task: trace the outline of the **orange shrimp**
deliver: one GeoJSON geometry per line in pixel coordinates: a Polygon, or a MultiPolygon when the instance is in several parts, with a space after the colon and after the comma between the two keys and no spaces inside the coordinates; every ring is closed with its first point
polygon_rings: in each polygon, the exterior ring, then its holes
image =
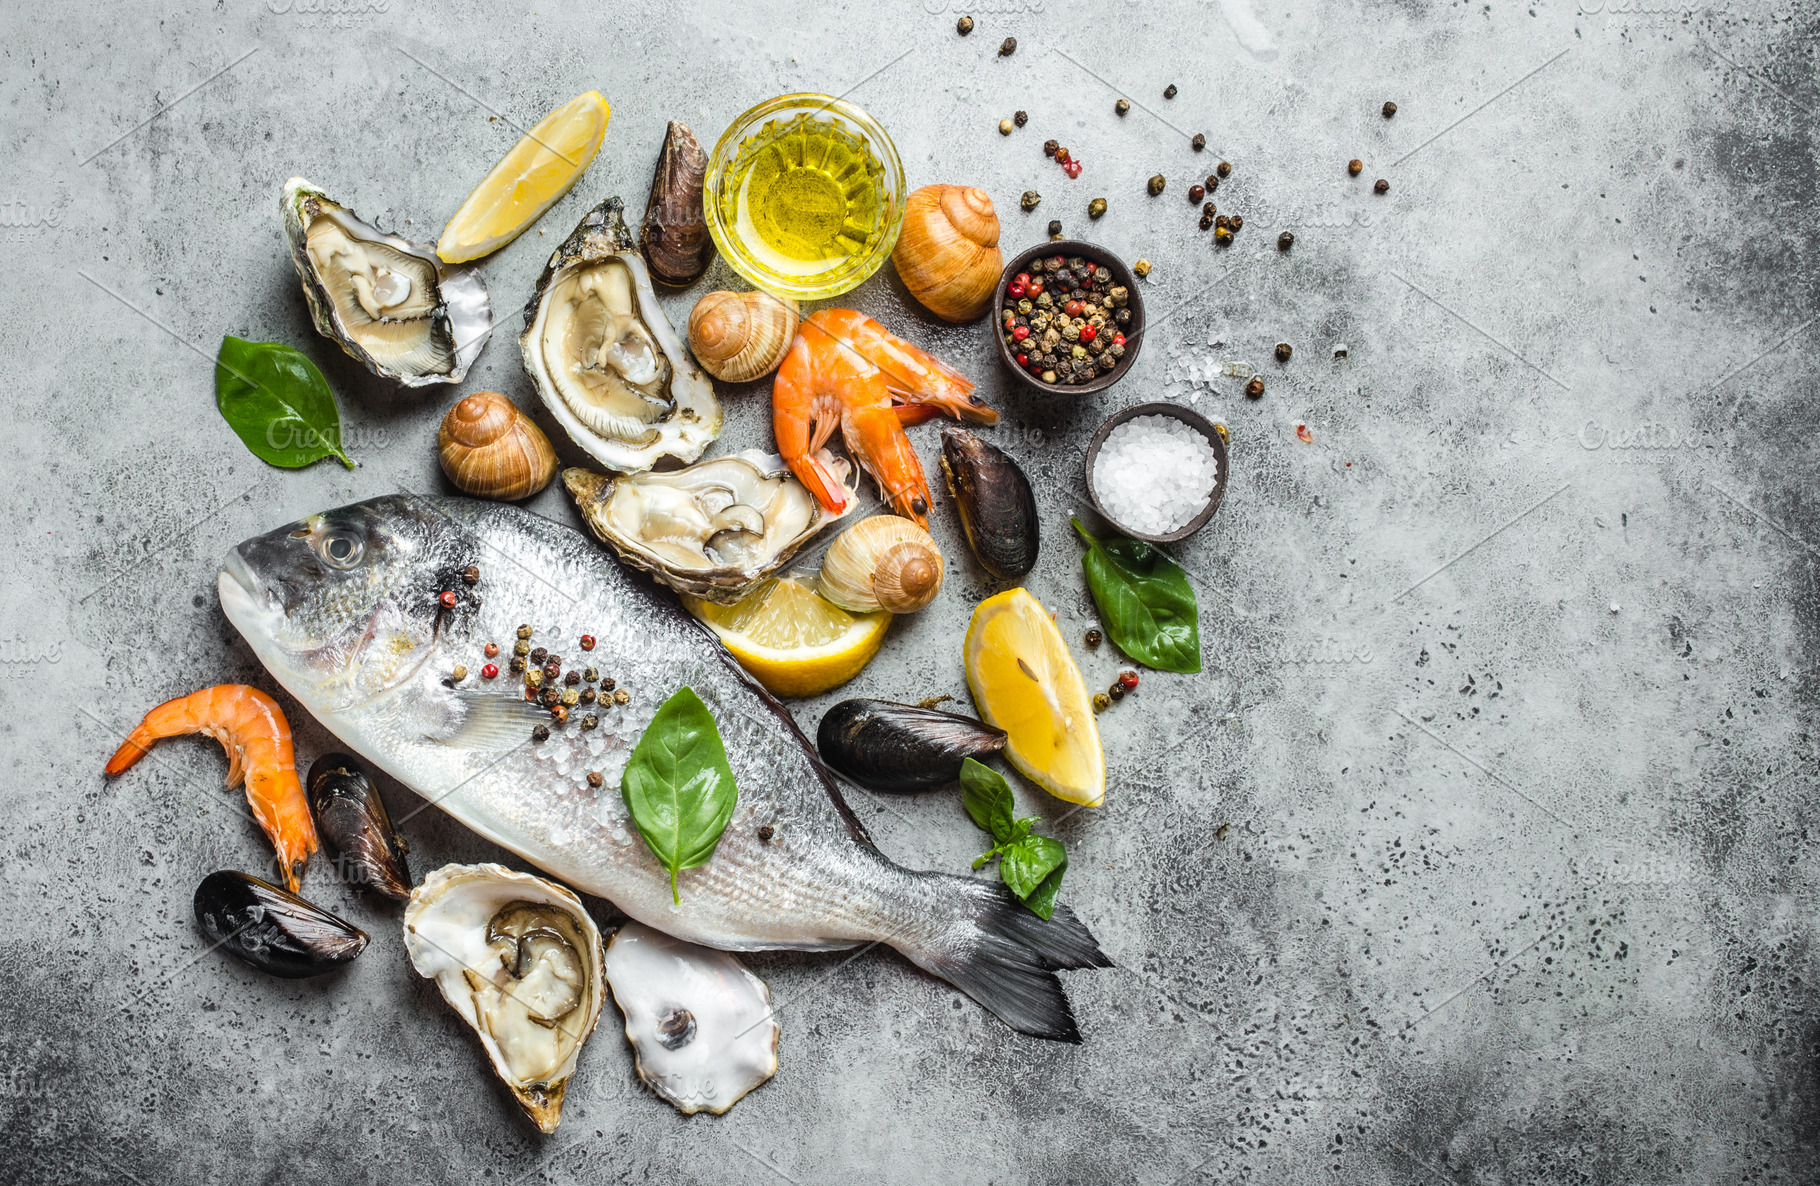
{"type": "Polygon", "coordinates": [[[145,756],[153,742],[171,736],[201,733],[222,743],[231,764],[225,783],[230,788],[245,782],[247,798],[256,818],[276,848],[289,890],[297,892],[302,868],[318,846],[316,830],[295,768],[291,729],[280,707],[270,696],[250,686],[226,683],[165,702],[150,711],[106,764],[106,775],[119,775],[145,756]]]}
{"type": "Polygon", "coordinates": [[[803,321],[772,386],[774,433],[779,451],[792,472],[830,513],[847,509],[846,491],[815,455],[839,426],[846,447],[860,467],[872,476],[894,511],[924,526],[931,499],[921,464],[903,428],[942,413],[975,423],[994,424],[999,416],[972,393],[974,384],[933,356],[885,331],[877,321],[849,309],[824,309],[803,321]]]}

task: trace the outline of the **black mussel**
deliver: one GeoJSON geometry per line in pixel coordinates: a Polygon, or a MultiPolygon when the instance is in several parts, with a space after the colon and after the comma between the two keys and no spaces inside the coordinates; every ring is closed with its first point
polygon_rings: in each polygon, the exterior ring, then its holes
{"type": "Polygon", "coordinates": [[[966,538],[981,566],[1000,580],[1016,579],[1028,573],[1035,564],[1039,546],[1038,518],[1034,495],[1028,479],[1006,453],[967,430],[949,426],[943,428],[941,466],[949,492],[957,508],[966,538]]]}
{"type": "Polygon", "coordinates": [[[671,121],[661,150],[641,228],[640,245],[651,275],[659,282],[678,287],[692,283],[706,271],[714,250],[705,221],[703,199],[708,157],[690,129],[683,122],[671,121]]]}
{"type": "Polygon", "coordinates": [[[255,969],[293,980],[327,973],[352,961],[367,946],[369,936],[344,920],[273,884],[237,871],[225,870],[210,874],[199,884],[194,897],[194,911],[201,928],[215,943],[255,969]]]}
{"type": "Polygon", "coordinates": [[[371,780],[353,757],[339,752],[319,756],[308,773],[308,798],[321,835],[342,876],[352,884],[366,886],[396,901],[409,899],[412,884],[405,857],[406,845],[395,833],[384,803],[371,780]]]}
{"type": "Polygon", "coordinates": [[[916,706],[869,699],[850,699],[830,708],[819,723],[817,745],[826,764],[864,787],[887,792],[915,792],[933,789],[957,781],[965,757],[983,760],[1005,748],[1007,734],[968,717],[916,706]]]}

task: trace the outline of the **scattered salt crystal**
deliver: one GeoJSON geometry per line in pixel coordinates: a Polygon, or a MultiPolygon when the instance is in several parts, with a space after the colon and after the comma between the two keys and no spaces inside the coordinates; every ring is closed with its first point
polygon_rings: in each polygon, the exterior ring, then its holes
{"type": "Polygon", "coordinates": [[[1166,535],[1186,525],[1207,505],[1218,482],[1217,461],[1209,441],[1198,430],[1172,416],[1150,415],[1135,417],[1113,428],[1101,444],[1090,479],[1101,506],[1119,525],[1149,535],[1166,535]]]}

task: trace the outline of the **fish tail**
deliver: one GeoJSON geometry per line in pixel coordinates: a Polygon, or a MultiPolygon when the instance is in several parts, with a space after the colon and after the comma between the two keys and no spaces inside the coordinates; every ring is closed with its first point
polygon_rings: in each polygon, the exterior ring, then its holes
{"type": "Polygon", "coordinates": [[[1066,906],[1058,906],[1049,920],[1039,918],[1000,884],[957,877],[960,901],[954,918],[925,942],[900,947],[906,957],[925,970],[949,982],[1019,1032],[1036,1037],[1078,1044],[1081,1038],[1057,970],[1114,966],[1088,930],[1066,906]]]}

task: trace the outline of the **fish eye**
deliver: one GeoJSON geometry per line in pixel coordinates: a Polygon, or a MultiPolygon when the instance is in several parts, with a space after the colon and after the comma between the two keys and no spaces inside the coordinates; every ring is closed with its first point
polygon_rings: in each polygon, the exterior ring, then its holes
{"type": "Polygon", "coordinates": [[[324,536],[319,546],[319,551],[323,558],[330,566],[341,569],[351,568],[360,561],[363,551],[363,543],[357,535],[346,531],[338,531],[324,536]]]}

